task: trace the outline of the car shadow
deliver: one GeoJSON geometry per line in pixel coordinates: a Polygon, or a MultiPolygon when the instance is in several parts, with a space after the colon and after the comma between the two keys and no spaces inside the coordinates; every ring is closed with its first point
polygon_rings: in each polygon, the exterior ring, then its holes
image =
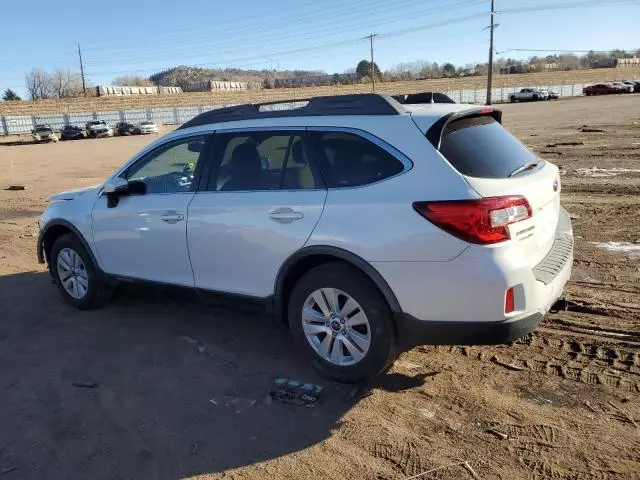
{"type": "Polygon", "coordinates": [[[381,377],[368,385],[341,385],[319,375],[297,356],[281,321],[254,310],[223,307],[201,299],[190,293],[124,286],[113,303],[98,311],[79,311],[64,303],[47,273],[33,272],[0,276],[0,426],[0,471],[11,469],[6,478],[173,478],[220,472],[295,453],[326,440],[340,425],[342,416],[374,388],[397,391],[422,385],[425,375],[410,378],[396,373],[381,377]],[[319,401],[312,408],[284,402],[269,396],[278,377],[323,386],[319,401]]]}

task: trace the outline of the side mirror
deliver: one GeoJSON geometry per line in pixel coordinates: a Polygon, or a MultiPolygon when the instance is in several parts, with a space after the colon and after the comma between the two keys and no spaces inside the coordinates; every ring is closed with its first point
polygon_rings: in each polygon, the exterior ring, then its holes
{"type": "Polygon", "coordinates": [[[103,188],[103,192],[106,194],[112,194],[120,192],[123,192],[128,189],[129,183],[126,179],[119,177],[109,179],[104,185],[103,188]]]}
{"type": "Polygon", "coordinates": [[[128,180],[118,177],[107,180],[103,187],[103,193],[107,198],[107,208],[113,208],[118,205],[120,197],[130,195],[142,195],[146,194],[147,190],[146,184],[140,180],[126,181],[128,180]]]}

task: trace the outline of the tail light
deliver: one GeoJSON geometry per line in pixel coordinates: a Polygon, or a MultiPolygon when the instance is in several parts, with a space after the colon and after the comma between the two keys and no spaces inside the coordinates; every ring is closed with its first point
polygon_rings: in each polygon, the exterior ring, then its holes
{"type": "Polygon", "coordinates": [[[425,218],[440,228],[457,237],[468,242],[478,244],[495,244],[509,239],[508,225],[528,219],[532,214],[530,205],[523,196],[504,196],[502,197],[491,197],[474,200],[424,202],[416,202],[412,205],[416,211],[425,218]]]}

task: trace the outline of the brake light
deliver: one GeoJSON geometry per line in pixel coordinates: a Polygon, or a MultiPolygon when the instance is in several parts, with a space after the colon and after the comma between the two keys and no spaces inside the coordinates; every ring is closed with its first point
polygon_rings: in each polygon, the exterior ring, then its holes
{"type": "Polygon", "coordinates": [[[531,217],[532,213],[530,205],[523,196],[505,196],[501,197],[491,197],[474,200],[419,202],[413,203],[414,209],[425,218],[440,228],[461,239],[476,244],[495,244],[509,239],[508,225],[525,220],[531,217]]]}

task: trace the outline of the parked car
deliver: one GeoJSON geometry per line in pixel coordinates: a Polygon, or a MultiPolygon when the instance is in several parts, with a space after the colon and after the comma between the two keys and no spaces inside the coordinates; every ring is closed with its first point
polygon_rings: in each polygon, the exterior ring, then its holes
{"type": "Polygon", "coordinates": [[[583,88],[583,92],[586,96],[607,94],[618,93],[619,89],[613,85],[608,83],[600,83],[583,88]]]}
{"type": "Polygon", "coordinates": [[[154,122],[150,121],[144,121],[140,123],[139,128],[141,134],[144,134],[159,133],[159,131],[158,127],[154,122]]]}
{"type": "Polygon", "coordinates": [[[559,99],[560,95],[560,93],[556,91],[552,90],[545,89],[541,89],[541,90],[546,97],[547,100],[558,99],[559,99]]]}
{"type": "Polygon", "coordinates": [[[395,95],[394,94],[393,98],[402,104],[420,104],[443,103],[456,103],[449,96],[443,93],[439,92],[424,92],[420,93],[395,95]]]}
{"type": "Polygon", "coordinates": [[[37,124],[32,131],[32,137],[35,142],[57,142],[58,139],[54,131],[50,125],[41,124],[37,124]]]}
{"type": "Polygon", "coordinates": [[[120,122],[115,125],[114,130],[114,134],[118,136],[123,136],[136,135],[140,134],[140,128],[133,124],[126,122],[120,122]]]}
{"type": "Polygon", "coordinates": [[[510,96],[510,101],[513,103],[517,101],[532,101],[545,100],[548,98],[548,94],[543,90],[535,88],[524,88],[510,96]]]}
{"type": "Polygon", "coordinates": [[[257,105],[242,105],[205,112],[141,150],[100,186],[53,195],[39,221],[38,260],[46,263],[62,298],[79,309],[95,308],[105,302],[119,281],[138,281],[179,286],[264,305],[287,322],[295,344],[323,373],[342,381],[360,381],[386,370],[400,351],[419,344],[473,345],[506,343],[532,331],[561,295],[572,269],[573,237],[570,217],[560,204],[560,179],[558,167],[538,157],[501,126],[501,112],[492,108],[455,104],[405,106],[382,94],[312,97],[305,106],[289,110],[257,105]]]}
{"type": "Polygon", "coordinates": [[[640,80],[627,80],[629,81],[624,81],[625,84],[630,84],[633,88],[633,92],[636,93],[639,91],[640,91],[640,80]]]}
{"type": "Polygon", "coordinates": [[[72,125],[67,125],[61,130],[60,140],[72,140],[84,138],[84,130],[78,126],[72,125]]]}
{"type": "Polygon", "coordinates": [[[93,121],[87,122],[86,127],[87,136],[93,138],[105,137],[109,136],[113,136],[113,130],[108,123],[103,120],[95,120],[93,121]]]}
{"type": "Polygon", "coordinates": [[[624,82],[611,82],[611,83],[614,87],[618,88],[619,92],[624,93],[632,93],[634,89],[635,88],[631,85],[624,82]]]}

